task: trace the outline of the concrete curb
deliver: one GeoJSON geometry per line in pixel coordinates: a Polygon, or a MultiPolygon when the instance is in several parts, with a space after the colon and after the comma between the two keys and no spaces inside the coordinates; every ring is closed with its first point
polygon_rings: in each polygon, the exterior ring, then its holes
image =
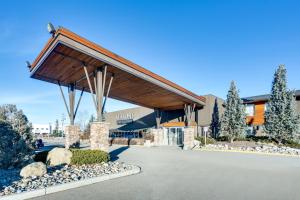
{"type": "Polygon", "coordinates": [[[263,152],[247,151],[231,150],[223,150],[211,149],[207,149],[201,148],[203,149],[194,149],[199,151],[214,152],[230,152],[235,153],[252,154],[263,155],[274,156],[291,157],[293,157],[300,158],[300,155],[283,154],[277,153],[267,153],[263,152]]]}
{"type": "Polygon", "coordinates": [[[104,175],[99,177],[91,178],[83,180],[67,183],[53,186],[41,189],[39,189],[32,191],[22,193],[9,195],[0,197],[0,200],[21,200],[28,199],[41,196],[48,194],[54,193],[84,186],[90,185],[96,183],[104,181],[118,178],[132,175],[137,174],[141,172],[141,168],[137,166],[133,166],[133,169],[126,171],[114,174],[104,175]]]}

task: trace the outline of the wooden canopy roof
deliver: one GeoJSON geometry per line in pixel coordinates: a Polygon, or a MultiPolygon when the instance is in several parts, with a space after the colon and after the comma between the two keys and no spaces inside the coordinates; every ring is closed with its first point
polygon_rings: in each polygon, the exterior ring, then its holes
{"type": "Polygon", "coordinates": [[[45,46],[33,63],[30,69],[31,73],[31,77],[37,79],[49,82],[66,86],[72,83],[76,83],[76,89],[83,89],[87,92],[90,92],[83,67],[83,62],[87,67],[88,73],[92,74],[97,67],[107,65],[107,75],[104,90],[107,91],[109,80],[109,74],[113,74],[114,78],[109,95],[109,97],[115,99],[151,108],[157,108],[167,110],[182,109],[184,104],[195,104],[197,108],[205,105],[205,98],[197,95],[166,79],[128,60],[123,58],[100,46],[87,40],[64,28],[59,28],[45,46]]]}

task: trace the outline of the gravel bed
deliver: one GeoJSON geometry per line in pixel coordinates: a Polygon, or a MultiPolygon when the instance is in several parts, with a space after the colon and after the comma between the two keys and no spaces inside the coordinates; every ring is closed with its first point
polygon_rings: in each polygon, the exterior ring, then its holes
{"type": "Polygon", "coordinates": [[[9,170],[0,170],[1,181],[0,182],[0,196],[9,195],[9,194],[18,193],[40,189],[47,187],[70,182],[77,181],[94,177],[98,177],[104,175],[113,174],[126,171],[132,169],[132,165],[128,165],[123,163],[115,162],[110,162],[106,163],[92,165],[88,165],[76,166],[67,165],[55,167],[48,167],[48,173],[40,177],[36,177],[24,178],[22,179],[19,175],[20,170],[15,169],[9,170]]]}
{"type": "Polygon", "coordinates": [[[287,147],[283,147],[285,146],[280,147],[273,145],[258,145],[253,147],[249,146],[244,146],[236,147],[230,146],[226,144],[209,144],[204,147],[201,147],[205,149],[218,150],[228,150],[247,151],[253,152],[272,153],[278,154],[293,155],[300,155],[300,149],[298,149],[287,147]]]}

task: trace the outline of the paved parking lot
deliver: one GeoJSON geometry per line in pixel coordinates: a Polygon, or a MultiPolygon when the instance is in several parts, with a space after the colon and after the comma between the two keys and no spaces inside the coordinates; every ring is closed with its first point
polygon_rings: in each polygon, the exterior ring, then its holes
{"type": "Polygon", "coordinates": [[[229,200],[256,200],[260,199],[281,200],[296,200],[300,199],[300,158],[289,157],[220,152],[183,151],[173,147],[155,147],[151,148],[141,147],[126,147],[114,146],[111,150],[114,155],[114,159],[125,162],[138,165],[142,167],[142,173],[137,175],[112,180],[53,194],[35,199],[59,200],[68,199],[77,200],[90,199],[94,200],[105,199],[112,199],[119,200],[126,199],[130,200],[135,199],[168,199],[172,200],[177,199],[229,200]]]}

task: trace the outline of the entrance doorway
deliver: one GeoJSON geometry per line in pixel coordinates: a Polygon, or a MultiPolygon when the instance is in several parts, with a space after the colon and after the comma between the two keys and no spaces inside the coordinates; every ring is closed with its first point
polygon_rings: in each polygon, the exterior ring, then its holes
{"type": "Polygon", "coordinates": [[[166,144],[171,145],[182,145],[183,143],[183,128],[181,127],[170,127],[168,128],[167,129],[167,138],[166,138],[168,143],[166,144]]]}

